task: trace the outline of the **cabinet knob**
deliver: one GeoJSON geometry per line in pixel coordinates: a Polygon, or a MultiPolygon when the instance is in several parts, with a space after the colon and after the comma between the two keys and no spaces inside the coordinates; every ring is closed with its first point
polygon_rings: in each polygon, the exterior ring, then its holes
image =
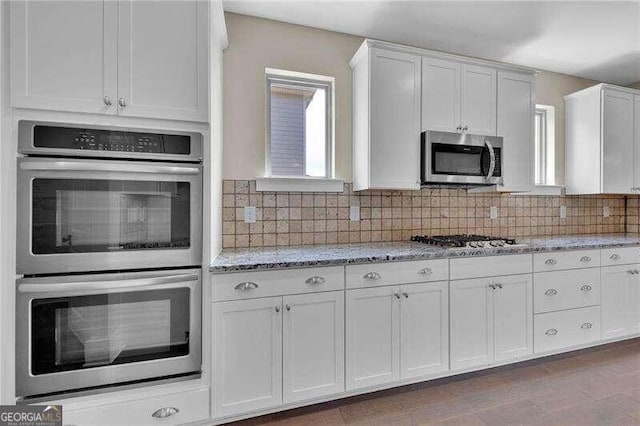
{"type": "Polygon", "coordinates": [[[287,303],[285,307],[287,311],[291,311],[291,306],[288,304],[287,303]]]}
{"type": "Polygon", "coordinates": [[[592,290],[592,286],[587,284],[586,284],[580,287],[580,289],[581,291],[586,292],[590,292],[592,290]]]}
{"type": "Polygon", "coordinates": [[[432,275],[433,273],[432,269],[430,268],[424,268],[418,271],[419,276],[420,275],[432,275]]]}
{"type": "Polygon", "coordinates": [[[559,292],[557,290],[552,288],[553,289],[547,289],[549,290],[545,291],[545,295],[550,296],[555,295],[559,292]]]}
{"type": "Polygon", "coordinates": [[[581,262],[591,262],[592,258],[589,256],[582,256],[580,259],[581,262]]]}
{"type": "Polygon", "coordinates": [[[465,125],[462,129],[464,133],[465,132],[468,131],[469,127],[465,125]]]}
{"type": "Polygon", "coordinates": [[[275,312],[278,313],[281,311],[281,307],[278,305],[276,305],[275,308],[275,312]]]}
{"type": "Polygon", "coordinates": [[[126,105],[126,100],[122,97],[118,99],[118,105],[122,108],[126,107],[127,103],[126,105]]]}
{"type": "Polygon", "coordinates": [[[590,329],[594,326],[591,323],[587,322],[584,323],[580,326],[582,330],[583,329],[590,329]]]}
{"type": "Polygon", "coordinates": [[[234,288],[239,291],[249,291],[253,289],[257,289],[259,285],[254,282],[243,282],[238,284],[234,287],[234,288]]]}
{"type": "Polygon", "coordinates": [[[315,276],[308,278],[305,282],[306,284],[311,285],[319,285],[324,283],[325,281],[325,279],[323,277],[319,276],[315,276]]]}
{"type": "Polygon", "coordinates": [[[110,97],[108,96],[104,96],[103,101],[106,106],[110,106],[112,105],[112,101],[110,97]]]}
{"type": "Polygon", "coordinates": [[[397,292],[396,291],[393,295],[398,299],[400,299],[400,294],[397,292]]]}
{"type": "Polygon", "coordinates": [[[609,260],[614,260],[614,261],[619,259],[621,257],[617,254],[616,253],[612,254],[609,258],[611,259],[609,260]]]}
{"type": "Polygon", "coordinates": [[[160,419],[165,418],[171,417],[179,412],[179,409],[178,409],[174,407],[164,407],[157,410],[151,414],[152,417],[160,419]]]}
{"type": "Polygon", "coordinates": [[[495,286],[500,289],[501,289],[503,288],[503,284],[499,283],[496,283],[495,286]]]}
{"type": "Polygon", "coordinates": [[[549,336],[553,336],[557,334],[558,332],[558,330],[554,328],[550,329],[548,329],[545,333],[545,335],[549,336]]]}
{"type": "Polygon", "coordinates": [[[489,284],[489,286],[490,288],[495,290],[496,289],[496,285],[494,284],[489,284]]]}
{"type": "Polygon", "coordinates": [[[379,273],[375,272],[368,272],[362,277],[366,280],[371,281],[379,280],[381,277],[381,275],[379,273]]]}
{"type": "Polygon", "coordinates": [[[460,124],[456,129],[456,131],[460,132],[462,130],[462,126],[460,124]]]}
{"type": "Polygon", "coordinates": [[[628,274],[632,274],[633,275],[638,273],[638,270],[628,270],[627,272],[628,274]]]}
{"type": "Polygon", "coordinates": [[[407,292],[403,292],[402,294],[405,298],[409,298],[409,293],[407,292]]]}
{"type": "Polygon", "coordinates": [[[557,264],[557,260],[553,258],[549,258],[551,259],[547,259],[545,262],[546,265],[553,265],[557,264]]]}

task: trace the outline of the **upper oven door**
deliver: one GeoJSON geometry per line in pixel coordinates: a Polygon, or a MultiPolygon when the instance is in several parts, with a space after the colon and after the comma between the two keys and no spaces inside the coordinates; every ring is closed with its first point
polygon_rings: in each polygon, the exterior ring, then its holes
{"type": "Polygon", "coordinates": [[[20,158],[18,162],[18,189],[17,274],[41,274],[187,266],[201,265],[202,178],[201,167],[195,164],[138,163],[140,162],[39,158],[20,158]]]}
{"type": "Polygon", "coordinates": [[[423,181],[439,183],[497,184],[502,182],[502,138],[442,132],[425,132],[423,139],[423,181]]]}

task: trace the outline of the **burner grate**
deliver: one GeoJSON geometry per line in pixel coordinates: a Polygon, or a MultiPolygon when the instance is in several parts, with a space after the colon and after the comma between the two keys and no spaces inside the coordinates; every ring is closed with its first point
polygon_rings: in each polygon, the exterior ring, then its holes
{"type": "Polygon", "coordinates": [[[444,247],[450,247],[454,248],[459,247],[467,247],[470,243],[499,241],[503,243],[503,245],[515,245],[516,243],[515,239],[469,234],[457,234],[455,235],[445,235],[433,236],[419,235],[411,237],[411,241],[444,247]]]}

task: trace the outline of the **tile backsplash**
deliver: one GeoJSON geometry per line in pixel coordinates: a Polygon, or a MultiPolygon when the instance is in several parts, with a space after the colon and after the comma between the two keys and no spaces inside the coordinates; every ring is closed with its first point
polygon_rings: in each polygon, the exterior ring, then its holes
{"type": "Polygon", "coordinates": [[[413,235],[430,235],[464,233],[474,233],[498,236],[519,237],[554,235],[639,232],[640,226],[640,198],[617,195],[577,196],[534,196],[499,194],[469,194],[465,189],[445,188],[425,188],[414,191],[378,191],[372,190],[353,192],[350,184],[345,184],[344,193],[256,192],[255,181],[239,180],[224,180],[223,185],[223,248],[234,248],[347,243],[394,241],[406,241],[413,235]],[[244,206],[256,206],[256,223],[245,223],[244,206]],[[350,221],[350,206],[360,206],[360,221],[350,221]],[[494,205],[498,210],[498,219],[490,219],[490,209],[494,205]],[[560,218],[560,206],[566,206],[566,218],[560,218]],[[604,206],[609,207],[609,217],[603,217],[604,206]]]}

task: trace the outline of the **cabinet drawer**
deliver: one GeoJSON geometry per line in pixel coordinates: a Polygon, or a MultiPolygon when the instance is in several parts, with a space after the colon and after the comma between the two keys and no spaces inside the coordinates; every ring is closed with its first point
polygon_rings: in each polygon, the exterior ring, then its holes
{"type": "Polygon", "coordinates": [[[347,288],[360,288],[433,281],[449,280],[448,259],[436,259],[432,260],[403,262],[376,263],[374,264],[352,265],[346,267],[346,284],[347,288]]]}
{"type": "Polygon", "coordinates": [[[532,263],[530,254],[522,254],[518,255],[510,255],[451,259],[450,268],[450,272],[451,280],[506,275],[511,275],[528,273],[532,273],[532,263]]]}
{"type": "Polygon", "coordinates": [[[640,247],[623,247],[621,248],[616,248],[604,249],[601,251],[602,263],[603,266],[610,266],[623,264],[627,264],[640,263],[640,247]]]}
{"type": "Polygon", "coordinates": [[[209,389],[201,389],[181,393],[146,399],[106,405],[98,407],[75,410],[63,411],[63,425],[76,426],[90,425],[94,426],[129,425],[149,426],[156,425],[175,425],[201,421],[209,419],[209,389]],[[164,407],[170,407],[179,410],[174,414],[165,418],[156,418],[151,415],[164,407]]]}
{"type": "Polygon", "coordinates": [[[600,268],[588,268],[584,269],[550,272],[543,272],[534,274],[534,313],[550,312],[567,309],[598,305],[600,304],[600,268]]]}
{"type": "Polygon", "coordinates": [[[213,301],[236,300],[263,297],[269,297],[281,295],[340,290],[344,290],[344,267],[340,266],[328,267],[266,271],[246,272],[217,275],[212,276],[213,290],[213,301]]]}
{"type": "Polygon", "coordinates": [[[598,340],[600,339],[601,326],[600,319],[600,306],[596,306],[549,313],[540,314],[534,315],[534,343],[535,353],[544,352],[579,345],[598,340]]]}
{"type": "Polygon", "coordinates": [[[534,272],[544,272],[560,270],[585,268],[588,267],[596,267],[600,266],[600,250],[581,250],[579,251],[566,251],[558,252],[538,253],[534,254],[534,272]]]}

